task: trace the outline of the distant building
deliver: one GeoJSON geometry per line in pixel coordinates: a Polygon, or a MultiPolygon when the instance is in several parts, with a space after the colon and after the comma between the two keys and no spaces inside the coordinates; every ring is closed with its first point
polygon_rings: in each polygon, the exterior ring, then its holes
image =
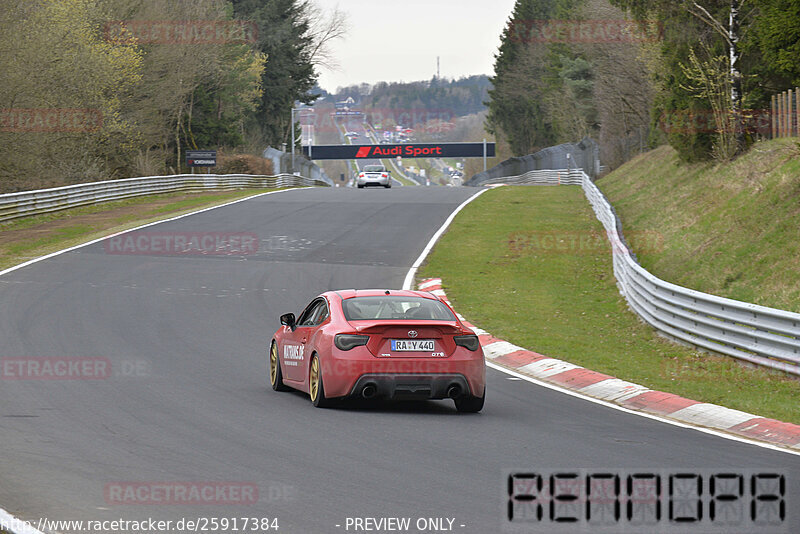
{"type": "Polygon", "coordinates": [[[350,111],[351,106],[355,105],[355,101],[351,96],[346,99],[335,103],[336,111],[350,111]]]}

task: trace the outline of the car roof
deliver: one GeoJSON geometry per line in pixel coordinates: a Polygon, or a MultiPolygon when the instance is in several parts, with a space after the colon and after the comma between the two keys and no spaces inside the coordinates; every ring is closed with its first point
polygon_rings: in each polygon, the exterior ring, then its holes
{"type": "Polygon", "coordinates": [[[387,291],[389,296],[412,297],[420,297],[429,299],[438,300],[434,295],[428,292],[408,290],[384,289],[346,289],[326,292],[322,295],[329,296],[335,295],[343,300],[356,297],[366,297],[387,296],[387,291]]]}

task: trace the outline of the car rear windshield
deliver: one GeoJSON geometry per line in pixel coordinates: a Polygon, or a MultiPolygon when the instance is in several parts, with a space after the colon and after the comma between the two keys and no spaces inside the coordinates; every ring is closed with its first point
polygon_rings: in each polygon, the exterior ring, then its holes
{"type": "Polygon", "coordinates": [[[343,300],[343,309],[345,317],[348,321],[361,320],[378,320],[382,319],[397,320],[423,320],[456,321],[455,317],[448,307],[438,300],[416,297],[386,296],[374,296],[370,297],[356,297],[343,300]]]}
{"type": "Polygon", "coordinates": [[[367,165],[369,166],[365,166],[364,171],[367,172],[384,172],[385,170],[383,166],[377,165],[367,165]]]}

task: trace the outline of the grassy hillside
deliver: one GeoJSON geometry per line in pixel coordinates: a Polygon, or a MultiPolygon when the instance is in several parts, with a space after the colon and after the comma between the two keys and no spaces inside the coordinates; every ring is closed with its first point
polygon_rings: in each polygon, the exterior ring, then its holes
{"type": "Polygon", "coordinates": [[[709,164],[688,165],[679,161],[675,151],[668,147],[661,147],[633,160],[598,181],[598,185],[611,201],[622,221],[624,234],[632,237],[632,245],[642,265],[654,274],[670,282],[713,294],[768,306],[800,312],[800,144],[797,140],[781,139],[757,144],[748,153],[731,163],[723,165],[709,164]],[[637,247],[637,235],[648,236],[645,247],[637,247]]]}

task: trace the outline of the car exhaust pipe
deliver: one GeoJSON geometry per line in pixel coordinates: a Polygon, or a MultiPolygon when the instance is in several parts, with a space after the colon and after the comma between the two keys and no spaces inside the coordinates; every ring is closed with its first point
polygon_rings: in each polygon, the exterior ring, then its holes
{"type": "Polygon", "coordinates": [[[447,391],[447,396],[452,399],[455,399],[461,396],[462,392],[460,385],[456,384],[451,384],[447,391]]]}
{"type": "Polygon", "coordinates": [[[374,397],[377,392],[377,388],[376,388],[375,384],[370,383],[370,384],[365,385],[363,389],[362,390],[362,397],[366,399],[368,399],[374,397]]]}

